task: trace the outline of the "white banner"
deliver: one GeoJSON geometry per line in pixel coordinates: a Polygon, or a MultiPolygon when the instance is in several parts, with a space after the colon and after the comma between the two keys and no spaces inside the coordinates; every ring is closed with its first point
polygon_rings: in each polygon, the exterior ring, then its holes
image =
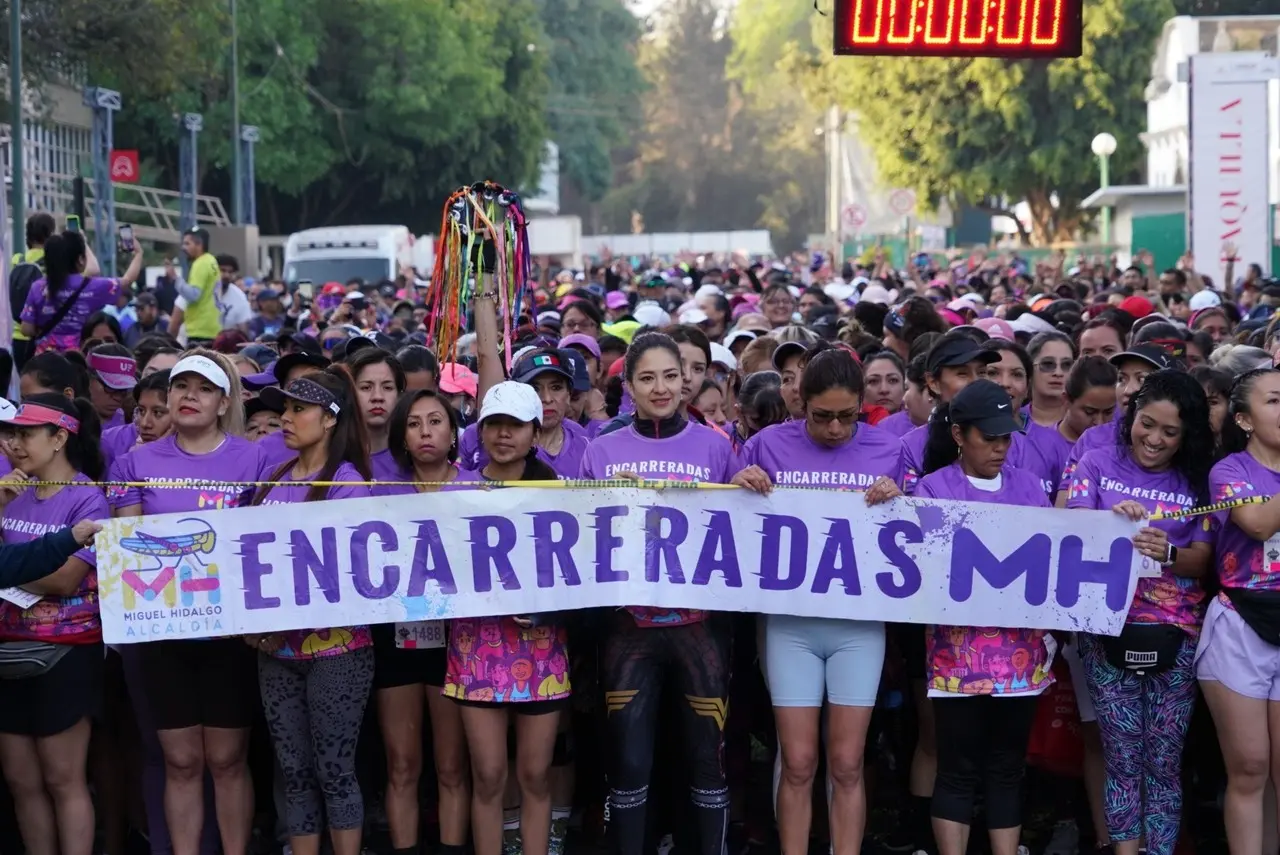
{"type": "Polygon", "coordinates": [[[1270,219],[1268,141],[1268,80],[1276,75],[1276,60],[1262,53],[1201,53],[1190,57],[1190,82],[1188,227],[1190,247],[1199,268],[1220,280],[1225,262],[1223,247],[1228,242],[1236,245],[1236,272],[1242,275],[1247,264],[1256,263],[1269,272],[1272,248],[1270,219]]]}
{"type": "Polygon", "coordinates": [[[1117,635],[1127,614],[1138,576],[1154,572],[1129,542],[1138,526],[1113,513],[904,499],[869,509],[860,493],[780,489],[767,499],[740,489],[557,489],[511,488],[208,511],[110,520],[97,542],[100,599],[106,642],[125,643],[370,624],[563,611],[593,607],[652,606],[923,623],[1076,630],[1117,635]]]}

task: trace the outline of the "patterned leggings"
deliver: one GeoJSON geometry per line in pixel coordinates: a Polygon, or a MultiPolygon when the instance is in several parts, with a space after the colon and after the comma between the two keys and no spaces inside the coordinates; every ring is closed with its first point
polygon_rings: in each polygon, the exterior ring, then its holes
{"type": "Polygon", "coordinates": [[[1182,804],[1181,781],[1181,756],[1195,701],[1196,683],[1193,667],[1195,642],[1189,635],[1184,639],[1173,666],[1158,674],[1142,676],[1113,667],[1107,660],[1102,640],[1081,634],[1079,648],[1090,695],[1096,709],[1106,764],[1105,812],[1111,838],[1115,841],[1137,840],[1145,833],[1149,855],[1172,855],[1178,840],[1182,804]]]}
{"type": "Polygon", "coordinates": [[[288,660],[259,654],[259,681],[268,730],[285,779],[287,826],[290,836],[318,835],[326,823],[333,830],[359,829],[363,822],[363,802],[355,771],[355,756],[362,720],[370,692],[374,668],[373,647],[366,647],[351,652],[310,660],[288,660]]]}

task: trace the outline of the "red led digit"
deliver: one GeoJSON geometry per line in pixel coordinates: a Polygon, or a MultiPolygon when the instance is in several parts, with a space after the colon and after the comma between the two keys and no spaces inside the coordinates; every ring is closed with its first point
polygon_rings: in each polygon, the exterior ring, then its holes
{"type": "Polygon", "coordinates": [[[997,21],[996,43],[1001,46],[1008,47],[1019,46],[1024,43],[1026,32],[1026,22],[1027,0],[1000,0],[1000,9],[997,21]],[[1011,34],[1007,25],[1011,16],[1016,26],[1011,34]],[[1008,11],[1011,5],[1014,13],[1010,16],[1008,11]]]}
{"type": "Polygon", "coordinates": [[[1061,30],[1062,16],[1062,0],[1035,0],[1035,8],[1032,27],[1031,44],[1037,46],[1055,46],[1059,43],[1061,30]]]}
{"type": "Polygon", "coordinates": [[[896,45],[908,45],[914,42],[918,36],[916,23],[919,6],[924,4],[919,0],[888,0],[891,6],[888,30],[885,41],[889,44],[896,45]]]}
{"type": "Polygon", "coordinates": [[[980,45],[987,42],[989,14],[991,8],[995,6],[996,0],[961,0],[960,24],[958,42],[963,45],[980,45]]]}
{"type": "Polygon", "coordinates": [[[855,0],[851,37],[854,44],[880,44],[881,38],[883,11],[886,0],[855,0]]]}
{"type": "Polygon", "coordinates": [[[924,43],[928,45],[947,46],[953,44],[953,33],[957,0],[933,0],[928,7],[924,32],[924,43]]]}

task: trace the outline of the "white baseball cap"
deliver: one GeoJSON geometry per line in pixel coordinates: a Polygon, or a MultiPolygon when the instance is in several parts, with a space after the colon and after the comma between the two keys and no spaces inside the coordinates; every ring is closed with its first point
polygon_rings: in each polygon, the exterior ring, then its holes
{"type": "Polygon", "coordinates": [[[9,399],[0,398],[0,422],[13,420],[17,413],[17,408],[9,399]]]}
{"type": "Polygon", "coordinates": [[[170,383],[182,374],[189,373],[194,373],[204,378],[222,390],[226,394],[231,394],[231,383],[227,374],[218,364],[208,357],[197,355],[192,355],[180,359],[170,371],[170,383]]]}
{"type": "Polygon", "coordinates": [[[1189,303],[1190,310],[1194,311],[1221,306],[1222,302],[1220,295],[1216,291],[1206,289],[1198,292],[1191,296],[1189,303]]]}
{"type": "Polygon", "coordinates": [[[504,415],[522,422],[541,424],[543,408],[540,397],[531,385],[512,381],[503,381],[491,387],[484,397],[479,416],[480,423],[491,416],[504,415]]]}
{"type": "Polygon", "coordinates": [[[682,324],[696,325],[709,320],[709,316],[702,309],[694,307],[681,312],[679,316],[679,322],[682,324]]]}
{"type": "Polygon", "coordinates": [[[633,318],[643,326],[654,327],[667,327],[671,322],[669,314],[657,303],[653,301],[644,301],[637,305],[631,314],[633,318]]]}
{"type": "Polygon", "coordinates": [[[731,348],[735,342],[741,339],[746,339],[751,342],[760,336],[755,330],[734,330],[727,335],[724,340],[724,347],[731,348]]]}
{"type": "Polygon", "coordinates": [[[735,371],[738,367],[737,360],[727,346],[716,342],[710,343],[711,360],[712,364],[720,364],[727,368],[731,371],[735,371]]]}

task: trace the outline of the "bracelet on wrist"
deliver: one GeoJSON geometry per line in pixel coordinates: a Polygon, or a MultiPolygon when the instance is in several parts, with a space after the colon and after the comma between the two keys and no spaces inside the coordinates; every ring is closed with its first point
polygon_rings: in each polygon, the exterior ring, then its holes
{"type": "Polygon", "coordinates": [[[473,301],[477,302],[483,300],[496,300],[498,296],[497,291],[487,291],[475,294],[473,301]]]}

